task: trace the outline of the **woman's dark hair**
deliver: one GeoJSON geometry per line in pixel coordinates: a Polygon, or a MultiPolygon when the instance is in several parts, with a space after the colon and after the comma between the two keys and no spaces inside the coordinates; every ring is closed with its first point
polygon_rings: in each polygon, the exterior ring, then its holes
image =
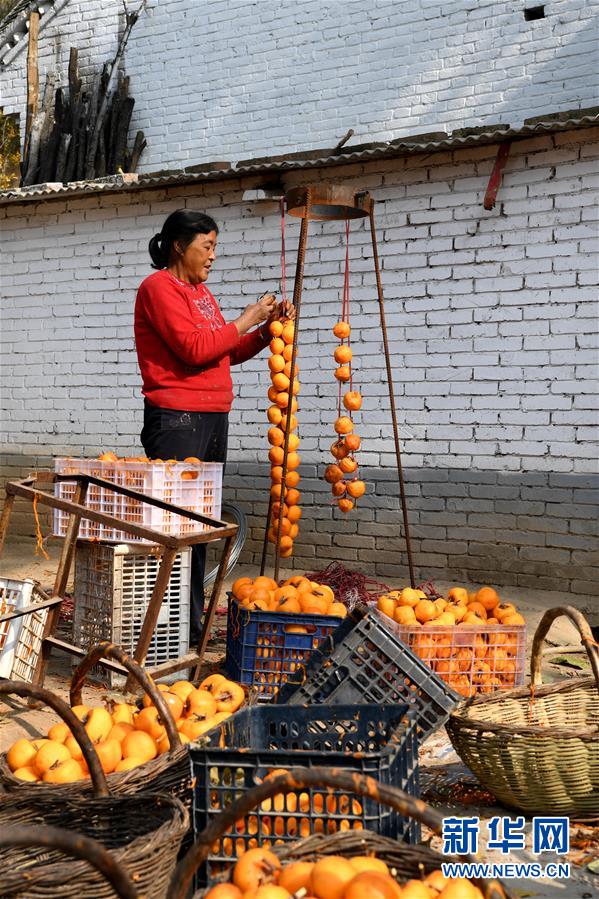
{"type": "Polygon", "coordinates": [[[152,261],[152,268],[163,269],[169,265],[175,241],[185,250],[198,234],[207,234],[214,230],[218,235],[218,227],[215,221],[209,216],[203,213],[186,210],[177,210],[167,217],[163,225],[161,232],[153,236],[149,243],[149,251],[152,261]]]}

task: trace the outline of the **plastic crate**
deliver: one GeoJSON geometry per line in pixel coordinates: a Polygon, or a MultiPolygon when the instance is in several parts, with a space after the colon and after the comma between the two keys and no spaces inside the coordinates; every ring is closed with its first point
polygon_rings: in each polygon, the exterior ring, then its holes
{"type": "MultiPolygon", "coordinates": [[[[75,560],[73,633],[75,644],[86,649],[100,641],[108,639],[122,647],[127,653],[133,653],[137,644],[160,564],[161,548],[149,553],[146,546],[96,544],[78,541],[75,560]]],[[[158,620],[144,664],[150,667],[184,655],[189,646],[190,611],[191,549],[186,549],[177,554],[160,611],[158,620]]],[[[124,683],[123,677],[97,666],[91,675],[113,685],[124,683]]]]}
{"type": "MultiPolygon", "coordinates": [[[[414,712],[406,704],[398,706],[349,705],[296,708],[264,705],[243,709],[206,736],[210,744],[205,748],[191,747],[190,753],[194,783],[194,827],[196,836],[229,804],[276,769],[325,766],[368,775],[383,783],[399,787],[414,796],[419,795],[418,738],[414,712]]],[[[211,879],[231,864],[239,854],[254,846],[285,844],[312,833],[333,833],[341,830],[366,829],[394,838],[417,842],[421,838],[419,824],[369,799],[349,795],[338,789],[329,793],[315,789],[273,797],[235,825],[211,850],[203,879],[211,879]]]]}
{"type": "MultiPolygon", "coordinates": [[[[195,512],[219,519],[221,512],[223,464],[219,463],[177,463],[107,462],[90,459],[56,458],[55,472],[62,475],[85,474],[100,478],[195,512]]],[[[209,529],[207,525],[184,518],[179,515],[90,484],[87,493],[86,506],[91,510],[115,516],[126,522],[142,525],[166,534],[179,536],[209,529]]],[[[78,538],[113,542],[147,542],[130,534],[86,519],[81,519],[78,538]]],[[[53,533],[64,538],[70,515],[64,510],[54,510],[53,533]]],[[[60,482],[55,485],[55,495],[66,500],[74,500],[76,482],[60,482]]]]}
{"type": "Polygon", "coordinates": [[[343,619],[327,615],[281,613],[244,609],[235,598],[228,594],[228,612],[226,657],[225,668],[231,679],[254,688],[260,701],[271,700],[290,674],[301,665],[305,665],[314,651],[339,625],[343,619]],[[304,633],[296,632],[298,628],[306,629],[304,633]]]}
{"type": "MultiPolygon", "coordinates": [[[[0,677],[28,682],[32,681],[42,645],[42,639],[49,609],[45,608],[5,622],[0,622],[0,677]]],[[[0,614],[6,614],[47,599],[31,578],[22,581],[0,578],[0,614]]]]}
{"type": "Polygon", "coordinates": [[[524,684],[526,658],[526,625],[475,625],[433,626],[425,628],[412,626],[401,626],[391,622],[401,640],[438,675],[462,696],[468,697],[501,689],[509,689],[524,684]]]}
{"type": "Polygon", "coordinates": [[[360,605],[353,610],[336,630],[311,657],[308,664],[289,675],[287,682],[276,697],[277,703],[286,703],[294,706],[327,703],[375,703],[382,707],[391,704],[407,703],[415,710],[419,734],[421,740],[442,726],[462,698],[406,646],[393,629],[393,623],[376,610],[360,605]]]}

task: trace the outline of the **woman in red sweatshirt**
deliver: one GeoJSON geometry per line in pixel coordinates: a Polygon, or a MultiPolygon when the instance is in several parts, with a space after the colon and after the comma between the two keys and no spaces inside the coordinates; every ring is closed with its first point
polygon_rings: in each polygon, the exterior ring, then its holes
{"type": "MultiPolygon", "coordinates": [[[[135,340],[145,399],[144,421],[141,439],[147,457],[183,460],[191,455],[207,462],[226,462],[228,417],[233,398],[230,366],[250,359],[267,346],[270,340],[268,325],[276,318],[293,317],[293,309],[287,304],[276,304],[274,295],[268,294],[248,306],[238,318],[226,323],[215,299],[205,284],[215,259],[218,230],[215,220],[204,214],[180,209],[171,214],[163,224],[162,231],[150,240],[149,251],[156,272],[142,282],[137,293],[134,324],[135,340]]],[[[190,642],[198,641],[204,602],[205,545],[195,545],[192,550],[192,578],[190,642]]]]}

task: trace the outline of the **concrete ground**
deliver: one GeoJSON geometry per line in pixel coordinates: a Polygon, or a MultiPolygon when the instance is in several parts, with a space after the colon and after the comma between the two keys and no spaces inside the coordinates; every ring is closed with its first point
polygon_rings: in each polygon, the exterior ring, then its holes
{"type": "MultiPolygon", "coordinates": [[[[517,815],[492,804],[493,798],[478,789],[475,780],[454,752],[444,728],[425,742],[420,752],[423,798],[447,815],[466,816],[478,815],[483,822],[496,815],[517,815]],[[471,786],[470,795],[465,798],[463,786],[471,786]]],[[[571,880],[560,884],[541,880],[512,880],[508,883],[515,896],[542,899],[592,899],[599,896],[599,875],[593,875],[588,868],[589,863],[599,861],[599,828],[572,824],[570,861],[572,865],[571,880]]],[[[43,587],[51,588],[60,552],[60,541],[50,541],[47,547],[49,559],[36,554],[33,540],[20,539],[7,542],[0,565],[1,576],[19,579],[31,577],[39,581],[43,587]]],[[[21,700],[12,698],[0,703],[0,751],[5,751],[18,736],[41,736],[57,720],[55,714],[45,710],[31,710],[21,700]]],[[[528,655],[536,626],[547,609],[568,603],[568,597],[556,592],[551,592],[506,588],[500,591],[503,600],[513,601],[526,619],[528,634],[528,655]]],[[[543,676],[545,681],[552,681],[567,676],[579,676],[576,669],[551,664],[551,659],[567,651],[580,653],[580,641],[574,628],[564,618],[554,623],[544,659],[543,676]]],[[[73,662],[66,657],[57,655],[52,660],[46,685],[64,698],[68,697],[68,677],[73,662]]],[[[214,637],[211,641],[206,660],[207,669],[213,669],[224,655],[223,631],[225,620],[221,613],[216,620],[214,637]]],[[[106,688],[89,685],[83,697],[92,704],[98,704],[107,692],[106,688]]],[[[486,860],[505,863],[506,859],[496,852],[485,851],[485,840],[481,839],[481,849],[486,860]]],[[[508,861],[539,861],[526,851],[510,853],[508,861]]],[[[544,855],[539,859],[544,864],[557,859],[544,855]]],[[[237,568],[234,577],[253,572],[237,568]]],[[[437,582],[436,586],[441,591],[452,584],[437,582]]],[[[571,656],[577,661],[584,662],[584,655],[571,656]]],[[[225,609],[224,594],[220,609],[225,609]]]]}

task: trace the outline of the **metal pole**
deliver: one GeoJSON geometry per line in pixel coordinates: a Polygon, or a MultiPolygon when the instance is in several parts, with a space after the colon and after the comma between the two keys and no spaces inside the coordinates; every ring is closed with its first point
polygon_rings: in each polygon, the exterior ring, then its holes
{"type": "Polygon", "coordinates": [[[406,499],[401,456],[391,363],[385,317],[382,283],[380,272],[374,216],[374,201],[371,200],[369,215],[371,235],[380,317],[384,348],[391,413],[401,502],[410,581],[412,588],[415,588],[415,579],[406,499]]]}
{"type": "Polygon", "coordinates": [[[274,580],[278,582],[280,563],[280,544],[282,525],[284,500],[285,496],[289,447],[289,438],[291,430],[294,379],[295,379],[302,292],[309,217],[311,201],[311,190],[309,186],[306,190],[304,212],[301,223],[294,287],[293,304],[295,309],[294,334],[290,372],[289,401],[285,431],[280,504],[275,549],[274,580]]]}

